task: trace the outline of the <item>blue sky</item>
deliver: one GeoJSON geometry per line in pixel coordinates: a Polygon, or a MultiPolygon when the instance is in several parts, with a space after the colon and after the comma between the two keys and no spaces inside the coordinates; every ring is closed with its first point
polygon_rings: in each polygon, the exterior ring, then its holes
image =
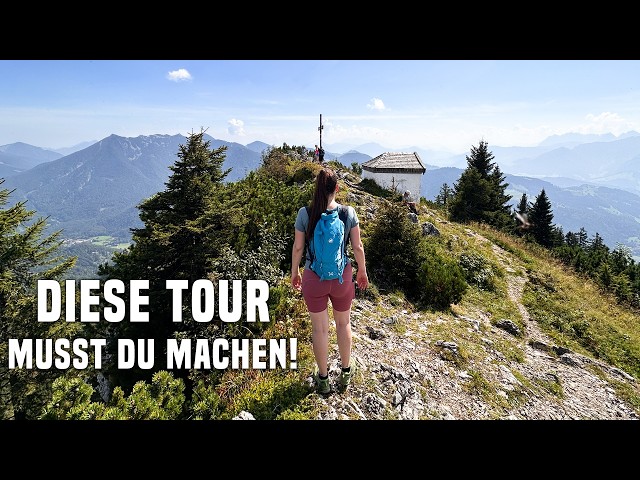
{"type": "Polygon", "coordinates": [[[0,145],[22,142],[45,148],[65,148],[87,141],[100,140],[112,134],[128,137],[157,134],[185,134],[205,128],[212,137],[245,145],[257,140],[276,146],[284,144],[312,146],[318,142],[320,114],[323,120],[322,145],[354,146],[374,142],[393,150],[411,146],[466,154],[483,139],[490,146],[533,146],[550,136],[572,132],[621,134],[633,130],[640,131],[640,60],[89,60],[0,60],[0,145]]]}

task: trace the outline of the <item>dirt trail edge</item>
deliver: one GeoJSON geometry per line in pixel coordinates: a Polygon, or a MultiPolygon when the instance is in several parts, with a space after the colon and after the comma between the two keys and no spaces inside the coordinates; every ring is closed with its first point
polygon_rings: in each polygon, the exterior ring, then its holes
{"type": "Polygon", "coordinates": [[[513,420],[542,419],[609,419],[636,420],[640,418],[633,408],[618,397],[610,381],[625,382],[635,389],[639,388],[635,378],[620,370],[586,356],[557,347],[530,317],[521,300],[526,278],[516,259],[494,243],[492,249],[507,272],[508,297],[519,310],[525,330],[519,338],[490,323],[489,316],[481,313],[474,318],[460,316],[454,319],[475,348],[483,348],[482,355],[475,355],[472,363],[455,362],[460,345],[448,338],[438,338],[434,323],[451,322],[450,318],[427,319],[422,312],[411,312],[388,305],[376,305],[365,299],[356,299],[352,315],[353,346],[352,363],[358,367],[356,378],[346,391],[340,391],[336,381],[341,367],[334,337],[331,342],[330,363],[331,394],[317,397],[322,406],[318,419],[360,419],[364,420],[495,419],[513,420]],[[519,356],[506,356],[498,346],[510,343],[519,351],[519,356]]]}

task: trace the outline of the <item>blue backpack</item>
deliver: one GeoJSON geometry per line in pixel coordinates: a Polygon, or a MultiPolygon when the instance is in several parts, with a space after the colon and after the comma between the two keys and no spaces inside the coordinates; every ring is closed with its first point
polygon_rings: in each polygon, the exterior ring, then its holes
{"type": "MultiPolygon", "coordinates": [[[[322,280],[338,279],[342,285],[343,281],[342,275],[347,261],[347,257],[345,249],[343,245],[345,233],[345,229],[348,211],[346,206],[341,205],[339,208],[330,212],[323,212],[315,227],[312,242],[313,248],[308,248],[311,260],[310,267],[322,280]]],[[[306,206],[308,215],[310,212],[310,208],[306,206]]]]}

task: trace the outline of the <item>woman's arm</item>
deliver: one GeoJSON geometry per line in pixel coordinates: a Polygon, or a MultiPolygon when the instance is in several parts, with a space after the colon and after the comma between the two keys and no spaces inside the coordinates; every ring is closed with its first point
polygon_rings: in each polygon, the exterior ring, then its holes
{"type": "Polygon", "coordinates": [[[301,286],[300,265],[304,251],[305,239],[305,232],[296,229],[295,234],[294,243],[292,249],[291,279],[291,283],[294,289],[301,290],[301,286]]]}
{"type": "Polygon", "coordinates": [[[356,225],[350,229],[350,239],[357,264],[356,282],[359,288],[363,290],[367,288],[369,283],[366,268],[365,254],[363,244],[361,238],[359,225],[356,225]]]}

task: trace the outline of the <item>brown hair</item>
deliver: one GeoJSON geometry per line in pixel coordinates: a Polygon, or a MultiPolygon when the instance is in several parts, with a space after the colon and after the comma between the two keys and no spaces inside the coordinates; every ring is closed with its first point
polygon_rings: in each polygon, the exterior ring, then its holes
{"type": "Polygon", "coordinates": [[[338,177],[335,171],[329,168],[325,167],[317,175],[315,181],[315,188],[310,208],[309,223],[306,232],[306,239],[310,240],[313,234],[314,229],[323,212],[326,211],[329,201],[329,196],[335,192],[338,182],[338,177]]]}

